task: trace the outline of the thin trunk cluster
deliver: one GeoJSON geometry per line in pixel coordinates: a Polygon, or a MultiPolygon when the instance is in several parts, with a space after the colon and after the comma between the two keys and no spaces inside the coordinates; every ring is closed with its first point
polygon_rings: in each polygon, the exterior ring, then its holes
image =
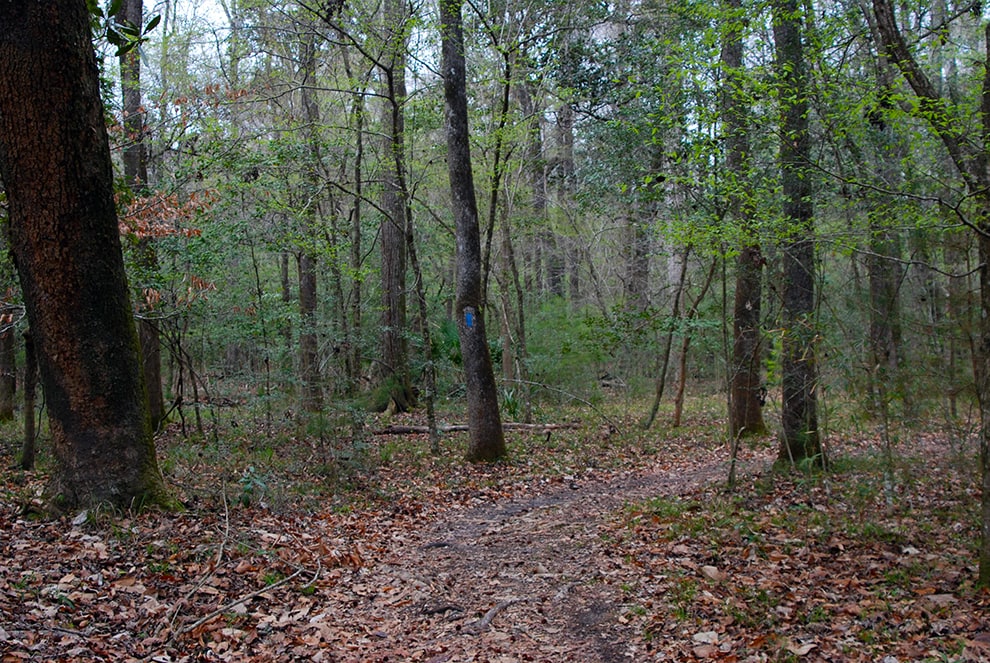
{"type": "Polygon", "coordinates": [[[979,100],[981,140],[975,146],[964,132],[963,125],[951,112],[952,103],[941,95],[913,56],[904,39],[897,22],[893,4],[888,0],[873,0],[873,9],[882,43],[883,55],[897,66],[915,94],[918,112],[940,139],[967,186],[976,204],[975,219],[971,226],[976,231],[979,261],[980,317],[978,334],[973,347],[973,358],[976,393],[980,411],[980,436],[982,505],[981,510],[981,539],[979,555],[979,583],[990,587],[990,171],[987,166],[990,147],[990,23],[985,26],[984,45],[986,49],[985,74],[979,100]]]}

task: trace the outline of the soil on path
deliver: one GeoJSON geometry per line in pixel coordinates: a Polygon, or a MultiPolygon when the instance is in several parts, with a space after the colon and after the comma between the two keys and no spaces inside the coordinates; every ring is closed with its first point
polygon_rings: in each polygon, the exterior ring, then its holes
{"type": "MultiPolygon", "coordinates": [[[[605,480],[576,477],[555,492],[467,509],[421,529],[396,534],[379,562],[359,572],[359,581],[351,587],[356,601],[347,619],[359,618],[354,628],[365,633],[348,644],[350,651],[341,658],[350,661],[567,661],[649,661],[654,655],[643,633],[623,622],[623,585],[634,582],[610,538],[608,522],[620,516],[625,504],[661,496],[682,495],[727,477],[725,461],[703,451],[692,465],[625,473],[605,480]]],[[[740,472],[755,472],[770,465],[771,459],[758,454],[741,463],[740,472]]]]}
{"type": "MultiPolygon", "coordinates": [[[[0,510],[0,661],[239,661],[452,662],[567,661],[594,662],[666,660],[669,652],[653,651],[641,625],[629,619],[628,588],[641,581],[646,569],[630,564],[622,550],[623,506],[661,496],[684,495],[727,477],[724,448],[692,448],[663,459],[639,457],[653,466],[617,471],[584,470],[578,475],[547,479],[535,474],[510,490],[499,480],[494,490],[470,494],[437,486],[435,495],[418,501],[405,496],[384,509],[341,515],[328,512],[280,512],[222,504],[183,513],[93,519],[84,516],[57,521],[31,520],[16,502],[3,499],[0,510]]],[[[769,452],[747,450],[739,474],[769,467],[769,452]]]]}

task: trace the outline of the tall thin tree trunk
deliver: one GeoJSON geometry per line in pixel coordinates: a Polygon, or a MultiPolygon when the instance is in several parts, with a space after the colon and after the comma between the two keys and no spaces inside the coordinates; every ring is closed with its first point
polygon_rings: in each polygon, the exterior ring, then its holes
{"type": "Polygon", "coordinates": [[[352,276],[350,294],[350,336],[347,340],[349,390],[356,390],[361,378],[362,362],[360,336],[362,321],[362,292],[363,280],[361,276],[362,256],[362,198],[363,184],[362,179],[364,151],[364,98],[362,94],[356,94],[353,102],[354,106],[353,111],[356,135],[356,150],[354,168],[355,192],[351,219],[350,242],[350,267],[352,276]]]}
{"type": "MultiPolygon", "coordinates": [[[[359,86],[355,86],[350,113],[350,121],[355,137],[355,149],[353,169],[353,189],[349,236],[350,243],[349,266],[351,277],[349,296],[349,321],[344,338],[345,359],[347,380],[347,393],[354,394],[358,388],[362,377],[361,329],[362,323],[362,294],[363,280],[361,268],[363,262],[362,249],[362,217],[364,189],[363,177],[366,115],[364,90],[359,86]]],[[[356,80],[347,47],[340,50],[346,76],[350,80],[356,80]]]]}
{"type": "Polygon", "coordinates": [[[319,359],[318,337],[316,328],[317,294],[317,278],[315,261],[306,251],[299,253],[297,261],[299,285],[300,329],[299,338],[300,374],[302,381],[302,408],[308,412],[319,412],[323,405],[323,395],[319,359]]]}
{"type": "Polygon", "coordinates": [[[10,421],[14,419],[14,399],[16,391],[16,366],[15,329],[13,324],[4,320],[3,324],[6,328],[0,331],[0,421],[10,421]]]}
{"type": "Polygon", "coordinates": [[[481,277],[482,263],[477,205],[473,181],[469,143],[464,45],[461,14],[461,0],[440,0],[442,54],[449,175],[457,241],[457,295],[454,312],[458,328],[466,383],[470,439],[467,457],[470,461],[492,461],[503,457],[506,452],[498,405],[495,378],[485,330],[485,318],[482,306],[481,277]]]}
{"type": "Polygon", "coordinates": [[[826,462],[818,428],[815,299],[815,248],[810,165],[810,144],[807,93],[807,73],[804,59],[802,13],[797,0],[776,0],[774,7],[774,41],[781,89],[778,96],[782,105],[780,160],[784,216],[792,228],[783,246],[783,305],[782,432],[778,457],[778,463],[792,465],[808,461],[823,467],[826,462]]]}
{"type": "Polygon", "coordinates": [[[381,74],[383,93],[382,119],[386,164],[383,173],[382,204],[383,215],[380,238],[382,274],[382,354],[379,373],[388,390],[388,398],[399,412],[410,410],[414,403],[408,360],[406,306],[406,261],[407,255],[406,226],[407,208],[409,204],[405,179],[405,130],[407,18],[405,6],[400,0],[386,0],[383,6],[383,28],[387,34],[385,40],[387,50],[381,74]]]}
{"type": "MultiPolygon", "coordinates": [[[[134,196],[144,195],[148,190],[148,159],[145,139],[144,113],[142,107],[141,68],[139,49],[134,49],[120,56],[121,85],[123,106],[123,126],[125,134],[123,153],[124,178],[134,196]]],[[[161,340],[157,322],[149,317],[138,317],[139,338],[142,352],[142,368],[149,399],[149,408],[153,428],[158,428],[164,416],[164,401],[161,372],[161,340]]],[[[137,247],[140,271],[151,274],[158,270],[157,252],[150,238],[140,238],[137,247]]],[[[125,0],[116,18],[117,22],[139,27],[143,26],[143,0],[125,0]]]]}
{"type": "Polygon", "coordinates": [[[20,466],[25,471],[34,469],[36,454],[36,430],[35,426],[36,410],[37,360],[34,344],[30,332],[25,332],[24,337],[25,363],[24,384],[23,443],[20,466]]]}
{"type": "Polygon", "coordinates": [[[747,236],[736,260],[736,284],[733,305],[733,350],[730,381],[730,434],[733,440],[745,435],[760,435],[766,431],[762,410],[762,378],[761,374],[762,346],[761,325],[763,254],[752,230],[753,211],[747,184],[749,180],[750,128],[743,87],[746,78],[744,72],[743,8],[740,0],[727,0],[729,27],[724,34],[722,47],[723,85],[721,99],[725,128],[725,175],[729,188],[729,215],[747,230],[747,236]]]}
{"type": "MultiPolygon", "coordinates": [[[[293,389],[292,371],[294,363],[292,359],[294,353],[292,319],[287,314],[280,329],[284,350],[284,355],[287,359],[287,370],[283,373],[282,388],[288,393],[292,393],[293,389]]],[[[280,291],[281,301],[287,312],[294,302],[291,284],[290,271],[290,263],[291,255],[289,251],[281,251],[279,258],[280,282],[280,291]]],[[[255,273],[256,294],[259,306],[263,300],[263,290],[260,280],[260,274],[257,263],[257,259],[252,245],[251,250],[255,273]]],[[[266,365],[270,363],[266,356],[266,365]]]]}

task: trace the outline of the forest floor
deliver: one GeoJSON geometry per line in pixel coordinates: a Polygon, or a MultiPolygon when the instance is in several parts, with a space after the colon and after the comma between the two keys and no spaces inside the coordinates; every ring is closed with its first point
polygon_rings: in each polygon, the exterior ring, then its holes
{"type": "Polygon", "coordinates": [[[831,471],[813,474],[772,472],[773,442],[764,439],[741,449],[736,490],[727,492],[728,458],[720,422],[701,412],[682,429],[632,433],[636,421],[601,427],[590,414],[578,429],[509,435],[511,461],[486,467],[461,463],[463,433],[445,436],[442,456],[430,456],[424,436],[369,436],[359,441],[319,441],[320,435],[281,438],[247,425],[230,412],[213,441],[188,442],[174,430],[159,440],[163,469],[186,508],[182,513],[81,513],[54,520],[35,517],[45,474],[11,471],[14,442],[5,443],[0,498],[0,661],[582,661],[990,661],[990,594],[975,589],[978,501],[975,442],[960,431],[902,432],[889,462],[869,432],[830,437],[831,471]]]}

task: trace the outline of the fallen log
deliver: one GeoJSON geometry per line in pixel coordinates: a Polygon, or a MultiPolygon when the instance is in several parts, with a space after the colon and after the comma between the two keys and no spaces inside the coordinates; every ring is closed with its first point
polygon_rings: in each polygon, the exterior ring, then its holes
{"type": "MultiPolygon", "coordinates": [[[[553,424],[532,424],[512,422],[502,422],[503,430],[528,430],[543,433],[555,430],[580,428],[581,424],[576,422],[553,424]]],[[[373,431],[373,435],[389,435],[422,434],[429,433],[429,427],[417,425],[390,425],[373,431]]],[[[470,428],[465,424],[438,425],[438,431],[442,433],[459,432],[466,432],[470,428]]]]}

